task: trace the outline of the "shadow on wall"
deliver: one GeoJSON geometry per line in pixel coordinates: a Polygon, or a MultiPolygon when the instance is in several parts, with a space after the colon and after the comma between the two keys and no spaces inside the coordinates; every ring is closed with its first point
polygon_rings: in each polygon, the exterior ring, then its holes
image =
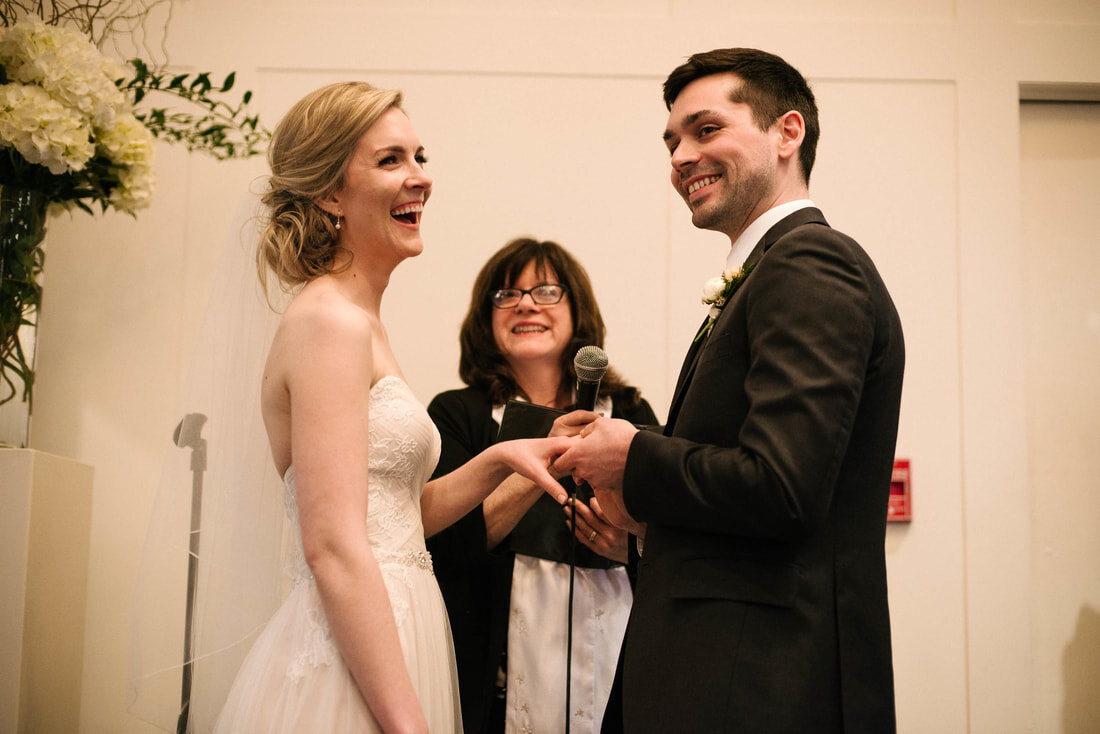
{"type": "Polygon", "coordinates": [[[1100,680],[1100,612],[1085,604],[1080,611],[1075,632],[1063,655],[1063,677],[1065,697],[1062,715],[1062,731],[1066,734],[1093,734],[1100,723],[1100,697],[1096,696],[1100,680]]]}

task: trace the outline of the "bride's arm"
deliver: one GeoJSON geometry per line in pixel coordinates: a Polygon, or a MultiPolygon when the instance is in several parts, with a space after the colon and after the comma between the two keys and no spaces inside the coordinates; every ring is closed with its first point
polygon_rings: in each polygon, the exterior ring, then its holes
{"type": "Polygon", "coordinates": [[[371,712],[386,732],[427,732],[427,725],[406,667],[388,594],[377,562],[368,541],[366,526],[368,487],[368,411],[372,372],[371,336],[374,325],[361,311],[332,308],[330,304],[302,317],[287,337],[293,337],[288,359],[293,362],[286,371],[291,409],[291,441],[304,553],[315,579],[332,635],[371,712]]]}
{"type": "Polygon", "coordinates": [[[547,469],[553,460],[570,446],[573,439],[564,437],[552,437],[541,439],[525,439],[500,442],[489,447],[455,470],[428,483],[421,496],[421,512],[426,536],[430,536],[456,521],[481,502],[509,476],[515,472],[533,481],[562,504],[567,498],[567,493],[547,469]]]}

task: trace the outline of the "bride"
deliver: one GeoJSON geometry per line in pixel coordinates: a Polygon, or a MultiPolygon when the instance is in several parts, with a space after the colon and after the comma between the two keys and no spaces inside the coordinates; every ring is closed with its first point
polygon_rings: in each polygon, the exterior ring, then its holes
{"type": "Polygon", "coordinates": [[[262,199],[268,213],[258,255],[261,280],[269,269],[286,288],[299,289],[280,320],[264,370],[259,400],[276,470],[283,476],[286,509],[296,534],[292,590],[245,658],[215,728],[216,732],[449,732],[461,730],[453,649],[446,614],[423,539],[459,519],[514,471],[530,477],[563,503],[567,497],[546,466],[572,441],[567,437],[498,443],[450,474],[427,483],[438,458],[440,441],[434,426],[405,383],[379,316],[382,297],[395,266],[421,252],[420,221],[432,188],[424,150],[401,106],[401,93],[351,81],[322,87],[299,101],[279,123],[269,149],[270,187],[262,199]]]}

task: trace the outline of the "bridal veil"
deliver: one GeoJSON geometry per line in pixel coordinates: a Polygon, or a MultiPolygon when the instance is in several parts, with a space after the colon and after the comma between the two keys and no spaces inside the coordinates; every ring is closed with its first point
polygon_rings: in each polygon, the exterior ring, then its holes
{"type": "Polygon", "coordinates": [[[128,704],[131,713],[168,732],[209,732],[242,660],[283,596],[282,556],[287,539],[281,482],[271,460],[259,404],[261,371],[286,298],[276,285],[270,289],[273,308],[269,306],[257,277],[255,250],[263,218],[258,195],[249,195],[241,204],[215,276],[180,403],[177,424],[163,426],[166,452],[134,594],[128,704]]]}

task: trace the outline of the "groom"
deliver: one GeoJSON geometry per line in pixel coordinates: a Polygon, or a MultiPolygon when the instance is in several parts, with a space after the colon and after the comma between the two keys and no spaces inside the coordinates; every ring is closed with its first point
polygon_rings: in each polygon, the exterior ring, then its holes
{"type": "Polygon", "coordinates": [[[775,55],[752,49],[723,49],[695,55],[669,75],[663,90],[670,113],[664,137],[671,159],[671,182],[690,208],[695,226],[725,233],[731,241],[720,311],[691,345],[674,394],[664,435],[641,431],[624,421],[599,418],[555,465],[592,484],[605,511],[640,536],[636,595],[620,664],[622,717],[610,706],[603,731],[649,732],[888,733],[896,731],[884,548],[885,523],[899,412],[904,355],[901,325],[890,296],[868,255],[855,241],[831,228],[807,195],[819,131],[815,97],[800,73],[775,55]]]}

